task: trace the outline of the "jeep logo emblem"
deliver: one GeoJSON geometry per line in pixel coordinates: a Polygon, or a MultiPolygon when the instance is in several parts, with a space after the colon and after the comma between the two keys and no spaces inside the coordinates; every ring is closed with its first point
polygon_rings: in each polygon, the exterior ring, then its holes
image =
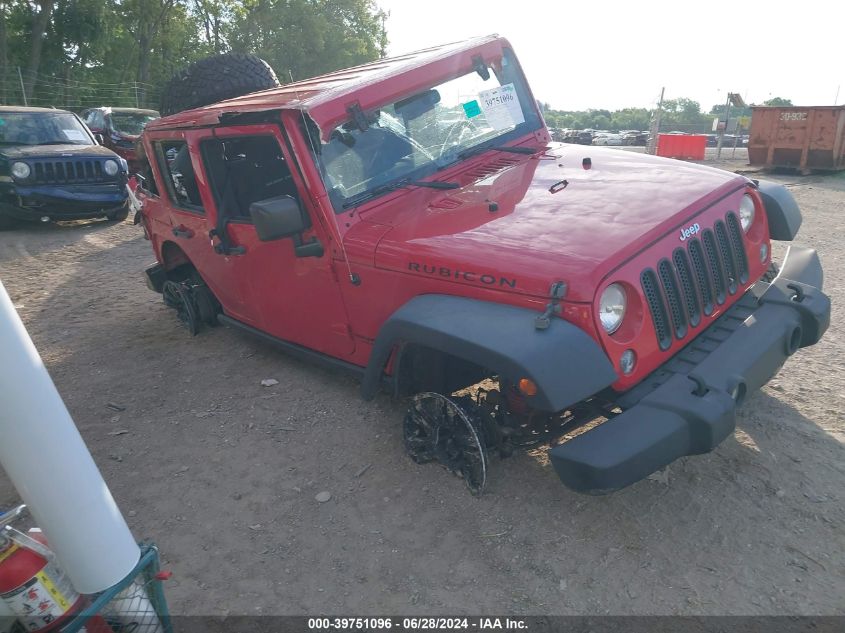
{"type": "Polygon", "coordinates": [[[683,242],[701,231],[699,223],[695,223],[690,226],[685,228],[682,228],[680,232],[680,241],[683,242]]]}

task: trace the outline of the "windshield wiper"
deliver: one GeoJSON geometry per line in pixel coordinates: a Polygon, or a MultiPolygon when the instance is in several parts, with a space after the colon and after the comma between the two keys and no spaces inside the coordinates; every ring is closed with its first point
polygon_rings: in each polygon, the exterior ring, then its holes
{"type": "Polygon", "coordinates": [[[391,191],[408,186],[413,186],[424,187],[441,190],[447,190],[459,188],[459,184],[455,182],[439,181],[423,181],[406,178],[379,186],[351,197],[343,203],[343,208],[348,208],[370,199],[391,191]]]}
{"type": "Polygon", "coordinates": [[[498,151],[517,154],[532,155],[540,151],[538,149],[529,147],[495,146],[497,145],[483,146],[484,145],[471,148],[458,153],[457,156],[458,159],[463,159],[468,157],[474,155],[488,151],[498,151]]]}

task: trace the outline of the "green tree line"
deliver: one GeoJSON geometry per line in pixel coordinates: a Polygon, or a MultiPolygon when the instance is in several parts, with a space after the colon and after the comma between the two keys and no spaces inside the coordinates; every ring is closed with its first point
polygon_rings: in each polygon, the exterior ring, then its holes
{"type": "Polygon", "coordinates": [[[106,0],[0,0],[0,103],[22,103],[24,95],[30,104],[63,106],[126,105],[157,106],[162,85],[178,70],[200,57],[230,51],[255,53],[269,62],[283,83],[291,76],[302,78],[378,59],[386,50],[385,16],[373,0],[106,0]]]}
{"type": "MultiPolygon", "coordinates": [[[[595,109],[579,111],[556,110],[544,103],[544,116],[548,126],[553,128],[619,130],[649,130],[655,111],[654,109],[640,108],[626,108],[614,111],[595,109]]],[[[702,111],[700,103],[691,99],[681,97],[663,101],[661,117],[661,130],[668,130],[710,132],[714,118],[725,114],[725,104],[714,105],[707,114],[702,111]]],[[[777,97],[765,101],[762,105],[775,106],[791,106],[792,102],[788,99],[777,97]]],[[[751,116],[751,108],[731,108],[731,117],[751,116]]]]}

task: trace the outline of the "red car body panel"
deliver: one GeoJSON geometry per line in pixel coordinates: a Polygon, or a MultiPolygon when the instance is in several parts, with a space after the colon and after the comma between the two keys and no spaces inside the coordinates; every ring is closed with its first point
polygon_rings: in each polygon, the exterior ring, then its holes
{"type": "MultiPolygon", "coordinates": [[[[144,202],[149,231],[159,261],[164,262],[177,242],[223,305],[225,313],[261,331],[364,367],[380,328],[392,313],[413,297],[428,293],[450,294],[543,310],[552,282],[565,281],[568,288],[560,316],[577,325],[601,344],[616,367],[622,351],[633,348],[639,361],[635,372],[613,384],[619,390],[630,388],[679,349],[677,345],[662,353],[653,335],[642,335],[651,324],[639,298],[639,273],[679,244],[678,231],[695,220],[711,225],[717,215],[736,209],[749,181],[743,177],[707,167],[618,150],[552,143],[545,127],[512,143],[538,149],[534,157],[488,151],[438,172],[439,180],[460,182],[462,188],[446,192],[414,187],[397,190],[336,215],[302,130],[302,117],[310,117],[324,130],[349,116],[346,107],[357,101],[364,109],[425,88],[437,80],[471,70],[473,54],[495,59],[509,45],[505,39],[492,37],[446,46],[233,99],[150,122],[143,135],[152,156],[151,140],[184,139],[189,142],[196,177],[205,178],[197,146],[205,137],[267,133],[277,137],[292,170],[313,225],[303,237],[320,239],[330,257],[295,258],[290,240],[260,243],[251,224],[229,224],[232,243],[246,248],[250,257],[220,256],[209,247],[208,233],[217,221],[216,205],[206,181],[199,182],[206,214],[196,214],[147,196],[144,202]],[[616,280],[631,285],[630,319],[612,336],[605,335],[594,316],[602,289],[616,280]],[[220,114],[266,112],[276,123],[220,127],[220,114]],[[194,238],[180,241],[168,234],[174,227],[188,229],[194,238]],[[568,185],[553,194],[549,189],[565,179],[568,185]],[[360,286],[348,283],[352,271],[360,278],[360,286]],[[591,169],[581,167],[585,157],[591,158],[591,169]],[[389,91],[382,80],[390,74],[389,91]]],[[[748,252],[768,239],[761,207],[754,230],[746,236],[748,252]]],[[[749,255],[751,281],[758,279],[769,262],[749,255]]],[[[739,292],[697,327],[704,328],[739,296],[739,292]]]]}
{"type": "Polygon", "coordinates": [[[796,350],[816,343],[830,324],[830,300],[822,293],[823,271],[814,249],[789,247],[779,272],[771,268],[771,237],[791,242],[802,222],[798,205],[785,187],[706,167],[619,150],[553,143],[507,40],[493,36],[428,49],[198,108],[149,123],[143,137],[156,192],[139,187],[144,228],[158,260],[146,270],[148,287],[161,293],[192,332],[217,321],[248,330],[289,351],[361,372],[361,396],[373,399],[388,375],[395,394],[417,394],[404,424],[406,447],[413,458],[437,459],[465,476],[473,460],[455,466],[446,412],[463,410],[483,466],[486,441],[505,454],[524,441],[549,440],[549,460],[563,483],[580,492],[602,494],[632,484],[678,458],[711,450],[735,430],[735,411],[749,391],[763,386],[796,350]],[[478,389],[477,400],[461,396],[440,414],[424,408],[492,377],[494,390],[478,389]],[[605,420],[571,438],[572,431],[599,416],[605,420]],[[521,110],[506,120],[500,108],[521,110]],[[461,141],[472,128],[482,133],[461,141]],[[484,124],[470,121],[484,111],[484,124]]]}
{"type": "MultiPolygon", "coordinates": [[[[518,157],[519,163],[431,202],[428,207],[418,208],[400,196],[396,203],[385,202],[376,210],[360,212],[364,220],[395,226],[379,243],[376,266],[407,272],[409,261],[436,263],[452,270],[484,272],[518,282],[507,290],[546,298],[550,283],[558,279],[568,282],[567,301],[592,303],[596,288],[607,273],[656,238],[665,235],[722,196],[745,188],[747,180],[729,173],[695,165],[665,163],[653,157],[607,149],[589,149],[593,167],[586,171],[580,166],[584,151],[576,146],[553,146],[539,158],[518,157]],[[569,185],[557,193],[550,193],[550,187],[565,178],[569,185]],[[498,211],[489,212],[490,201],[498,204],[498,211]]],[[[456,277],[453,281],[477,286],[480,281],[456,277]]]]}

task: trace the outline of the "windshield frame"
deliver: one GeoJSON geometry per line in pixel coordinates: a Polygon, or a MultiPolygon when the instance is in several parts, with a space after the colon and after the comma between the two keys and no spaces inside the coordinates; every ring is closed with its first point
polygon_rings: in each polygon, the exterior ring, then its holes
{"type": "MultiPolygon", "coordinates": [[[[363,189],[353,190],[347,195],[338,192],[330,179],[329,171],[323,157],[323,150],[332,142],[331,134],[343,128],[365,135],[352,116],[326,128],[319,128],[310,120],[305,121],[306,134],[311,140],[309,150],[319,171],[321,179],[336,214],[347,212],[356,207],[395,191],[390,185],[403,180],[420,180],[478,156],[487,148],[508,144],[512,141],[544,129],[545,124],[521,67],[512,49],[508,46],[503,46],[496,56],[487,56],[484,64],[493,80],[489,87],[496,88],[512,84],[518,98],[523,120],[512,128],[487,136],[478,142],[454,147],[447,160],[437,160],[444,155],[433,158],[428,162],[384,180],[377,181],[372,179],[363,189]],[[363,196],[363,200],[351,206],[348,201],[363,196]],[[375,189],[381,190],[369,197],[362,194],[375,189]]],[[[422,87],[417,85],[413,91],[392,93],[361,114],[370,118],[395,104],[444,85],[451,81],[477,74],[481,75],[475,63],[477,56],[475,51],[469,50],[462,53],[462,63],[453,65],[454,71],[434,78],[422,87]],[[467,66],[468,60],[472,60],[472,65],[467,66]]],[[[400,77],[392,76],[384,81],[384,85],[388,85],[394,80],[401,84],[400,77]]],[[[401,137],[415,143],[414,135],[405,135],[401,137]]],[[[388,113],[388,118],[395,118],[395,114],[388,113]]]]}
{"type": "Polygon", "coordinates": [[[18,141],[10,141],[0,138],[0,146],[18,146],[33,147],[62,144],[84,146],[89,146],[97,144],[86,125],[76,114],[66,111],[59,110],[55,111],[16,111],[0,113],[0,120],[3,120],[4,126],[8,125],[9,118],[18,117],[22,120],[31,119],[46,119],[50,117],[57,118],[68,118],[76,123],[74,130],[84,135],[85,139],[74,140],[65,138],[44,139],[34,143],[18,141]]]}

